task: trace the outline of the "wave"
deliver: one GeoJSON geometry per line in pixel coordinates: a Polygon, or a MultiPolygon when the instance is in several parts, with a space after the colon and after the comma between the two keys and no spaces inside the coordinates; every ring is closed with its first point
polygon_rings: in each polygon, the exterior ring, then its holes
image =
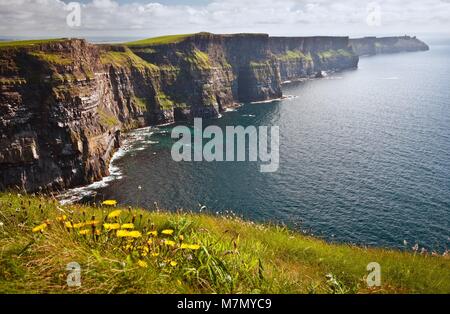
{"type": "Polygon", "coordinates": [[[147,127],[145,128],[137,129],[127,134],[126,138],[123,141],[122,146],[112,156],[108,169],[110,175],[102,178],[103,179],[88,185],[67,190],[63,192],[56,197],[62,205],[71,204],[81,201],[83,198],[95,195],[97,190],[108,186],[111,182],[123,179],[123,174],[120,168],[115,163],[129,153],[145,150],[150,145],[158,144],[159,142],[148,139],[150,137],[154,134],[159,134],[167,131],[157,132],[153,131],[154,127],[147,127]],[[143,143],[147,146],[142,146],[143,143]]]}

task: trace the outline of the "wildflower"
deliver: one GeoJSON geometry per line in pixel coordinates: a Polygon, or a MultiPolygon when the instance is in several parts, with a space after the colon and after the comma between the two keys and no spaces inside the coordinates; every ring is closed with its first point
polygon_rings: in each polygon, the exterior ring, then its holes
{"type": "Polygon", "coordinates": [[[165,229],[167,230],[163,230],[161,233],[165,235],[172,235],[174,232],[174,230],[170,229],[165,229]]]}
{"type": "Polygon", "coordinates": [[[81,235],[87,235],[91,233],[91,230],[87,229],[82,229],[84,230],[80,230],[79,233],[81,235]]]}
{"type": "Polygon", "coordinates": [[[177,262],[175,261],[170,261],[170,265],[173,267],[177,266],[177,262]]]}
{"type": "Polygon", "coordinates": [[[137,264],[141,267],[144,268],[148,268],[148,266],[147,262],[146,262],[142,260],[138,260],[137,264]]]}
{"type": "Polygon", "coordinates": [[[183,235],[179,235],[179,240],[182,241],[184,240],[184,236],[183,235]]]}
{"type": "Polygon", "coordinates": [[[200,245],[196,244],[187,244],[183,243],[182,245],[181,243],[181,249],[185,249],[198,250],[200,247],[200,245]]]}
{"type": "Polygon", "coordinates": [[[165,240],[164,243],[164,244],[168,246],[173,247],[177,244],[175,243],[177,242],[169,240],[165,240]]]}
{"type": "Polygon", "coordinates": [[[152,255],[151,253],[152,257],[158,257],[159,255],[159,253],[152,253],[152,255]]]}
{"type": "Polygon", "coordinates": [[[68,221],[66,222],[65,223],[65,227],[70,229],[74,227],[73,226],[72,222],[68,221]]]}
{"type": "Polygon", "coordinates": [[[158,233],[156,230],[155,231],[151,231],[147,232],[147,235],[150,235],[154,237],[157,237],[158,233]]]}
{"type": "Polygon", "coordinates": [[[115,206],[117,205],[117,201],[115,200],[106,200],[102,202],[102,205],[111,206],[115,206]]]}
{"type": "Polygon", "coordinates": [[[93,220],[89,221],[86,221],[85,224],[87,226],[94,226],[99,224],[99,221],[97,220],[93,220]]]}
{"type": "Polygon", "coordinates": [[[141,237],[142,236],[141,232],[137,231],[132,231],[128,233],[128,237],[137,238],[141,237]]]}
{"type": "Polygon", "coordinates": [[[138,238],[142,236],[141,232],[137,231],[119,230],[117,232],[117,237],[125,237],[138,238]]]}
{"type": "Polygon", "coordinates": [[[38,232],[42,232],[47,226],[47,223],[44,223],[40,225],[35,227],[35,228],[32,229],[33,234],[34,233],[38,232]]]}
{"type": "Polygon", "coordinates": [[[129,233],[129,231],[125,230],[118,230],[116,234],[117,236],[117,237],[121,238],[123,237],[127,237],[129,233]]]}
{"type": "Polygon", "coordinates": [[[119,227],[121,227],[119,223],[104,223],[103,225],[104,229],[109,230],[116,230],[121,228],[119,227]]]}
{"type": "Polygon", "coordinates": [[[151,245],[153,242],[152,238],[151,240],[150,238],[147,242],[148,245],[151,245]]]}
{"type": "Polygon", "coordinates": [[[134,224],[132,223],[125,223],[127,224],[123,224],[121,227],[121,229],[134,229],[134,224]]]}
{"type": "Polygon", "coordinates": [[[87,225],[84,223],[75,223],[77,224],[73,224],[73,228],[78,229],[82,228],[83,227],[87,225]]]}
{"type": "Polygon", "coordinates": [[[114,210],[116,211],[112,211],[108,216],[108,218],[115,218],[120,216],[121,212],[121,210],[114,210]]]}
{"type": "Polygon", "coordinates": [[[66,220],[67,218],[67,216],[65,215],[61,215],[63,216],[60,216],[56,218],[58,220],[56,221],[62,222],[66,220]]]}

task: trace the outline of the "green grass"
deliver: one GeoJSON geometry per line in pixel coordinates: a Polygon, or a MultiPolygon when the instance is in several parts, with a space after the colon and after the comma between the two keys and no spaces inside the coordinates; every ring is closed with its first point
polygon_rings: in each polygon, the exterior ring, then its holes
{"type": "Polygon", "coordinates": [[[68,39],[61,38],[57,38],[59,39],[54,39],[34,40],[13,41],[0,41],[0,48],[17,48],[29,46],[33,46],[38,45],[51,43],[64,41],[68,39]]]}
{"type": "Polygon", "coordinates": [[[193,66],[199,69],[206,70],[211,68],[212,66],[208,54],[205,53],[197,49],[194,49],[191,53],[187,54],[179,53],[180,56],[187,62],[193,66]]]}
{"type": "Polygon", "coordinates": [[[99,118],[100,124],[104,125],[102,126],[111,127],[116,126],[120,124],[120,121],[111,113],[105,110],[98,108],[97,111],[99,118]]]}
{"type": "Polygon", "coordinates": [[[134,97],[134,100],[137,107],[138,108],[142,111],[147,111],[148,107],[148,103],[146,98],[144,98],[134,97]]]}
{"type": "Polygon", "coordinates": [[[147,69],[153,71],[157,71],[160,69],[155,65],[150,63],[144,60],[135,54],[129,49],[127,48],[123,51],[105,51],[101,53],[100,58],[101,62],[106,65],[111,64],[118,67],[122,67],[133,66],[142,70],[147,69]]]}
{"type": "Polygon", "coordinates": [[[174,102],[166,95],[165,94],[160,92],[159,94],[158,92],[157,98],[160,104],[160,108],[163,110],[169,110],[173,109],[174,106],[174,102]]]}
{"type": "Polygon", "coordinates": [[[312,58],[310,53],[309,52],[306,56],[303,52],[296,50],[290,50],[285,53],[286,54],[278,55],[277,54],[277,58],[282,61],[289,61],[304,60],[309,62],[312,61],[312,58]]]}
{"type": "Polygon", "coordinates": [[[64,56],[63,54],[45,52],[37,51],[35,52],[30,52],[30,56],[31,55],[43,61],[51,64],[64,65],[68,65],[74,62],[74,60],[69,57],[64,56]]]}
{"type": "Polygon", "coordinates": [[[338,49],[340,50],[328,50],[319,52],[318,54],[322,59],[326,59],[340,57],[350,57],[354,55],[350,52],[343,49],[338,49]]]}
{"type": "Polygon", "coordinates": [[[137,41],[131,42],[126,43],[127,46],[132,47],[154,46],[167,44],[178,43],[194,35],[195,34],[180,34],[178,35],[172,35],[156,37],[137,41]]]}
{"type": "Polygon", "coordinates": [[[154,208],[146,210],[124,208],[116,218],[107,216],[118,208],[95,206],[88,207],[79,205],[61,206],[51,198],[0,194],[0,293],[254,293],[450,293],[450,262],[448,258],[382,249],[369,249],[346,245],[330,244],[314,238],[298,234],[281,227],[256,224],[244,221],[231,214],[219,215],[194,214],[185,212],[169,213],[154,208]],[[370,289],[365,286],[366,267],[369,262],[378,262],[381,266],[382,288],[370,289]],[[81,267],[81,287],[69,288],[66,283],[67,274],[66,265],[71,262],[77,262],[81,267]],[[126,223],[133,223],[135,239],[128,232],[125,238],[118,238],[116,230],[105,230],[117,223],[119,227],[126,223]],[[45,230],[33,232],[34,227],[44,224],[45,230]],[[173,234],[165,235],[161,232],[167,229],[173,230],[173,234]],[[157,230],[157,235],[148,233],[157,230]]]}

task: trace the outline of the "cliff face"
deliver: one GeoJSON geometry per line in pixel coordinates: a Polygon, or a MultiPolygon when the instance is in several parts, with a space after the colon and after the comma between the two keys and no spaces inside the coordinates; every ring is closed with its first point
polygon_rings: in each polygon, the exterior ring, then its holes
{"type": "Polygon", "coordinates": [[[429,50],[429,47],[423,42],[415,37],[405,36],[399,37],[385,37],[381,38],[371,37],[367,37],[356,39],[351,39],[350,44],[356,54],[360,56],[367,55],[372,55],[388,53],[409,52],[420,51],[424,51],[429,50]]]}
{"type": "Polygon", "coordinates": [[[310,76],[322,71],[337,71],[357,67],[359,59],[353,52],[349,45],[349,37],[272,37],[270,40],[270,49],[275,55],[280,71],[281,79],[284,81],[294,80],[300,78],[310,76]]]}
{"type": "Polygon", "coordinates": [[[0,189],[18,187],[29,191],[62,189],[96,181],[108,174],[108,165],[113,152],[120,144],[120,133],[125,130],[147,125],[166,123],[196,117],[213,117],[236,103],[267,100],[282,97],[281,81],[311,76],[319,71],[340,70],[357,66],[358,58],[350,49],[347,37],[273,38],[263,34],[217,35],[202,32],[173,42],[123,45],[94,45],[78,39],[50,41],[26,45],[14,45],[0,47],[0,189]]]}

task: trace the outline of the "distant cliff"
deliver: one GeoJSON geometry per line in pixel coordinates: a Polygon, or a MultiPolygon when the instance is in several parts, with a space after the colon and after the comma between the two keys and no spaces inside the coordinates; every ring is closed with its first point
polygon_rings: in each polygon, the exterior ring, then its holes
{"type": "Polygon", "coordinates": [[[191,35],[169,36],[120,45],[94,45],[80,39],[0,43],[0,189],[16,187],[30,191],[63,189],[96,181],[108,174],[108,165],[112,155],[119,145],[121,132],[134,128],[200,117],[213,117],[237,103],[267,100],[282,97],[281,85],[283,81],[313,76],[322,71],[334,71],[357,67],[359,57],[351,50],[348,37],[310,37],[300,38],[270,37],[264,34],[220,35],[202,33],[191,35]]]}
{"type": "Polygon", "coordinates": [[[398,37],[383,37],[379,38],[373,37],[367,37],[356,39],[350,39],[350,44],[356,54],[360,56],[367,55],[372,55],[390,53],[406,52],[423,51],[429,50],[428,45],[423,42],[415,37],[405,36],[398,37]]]}

